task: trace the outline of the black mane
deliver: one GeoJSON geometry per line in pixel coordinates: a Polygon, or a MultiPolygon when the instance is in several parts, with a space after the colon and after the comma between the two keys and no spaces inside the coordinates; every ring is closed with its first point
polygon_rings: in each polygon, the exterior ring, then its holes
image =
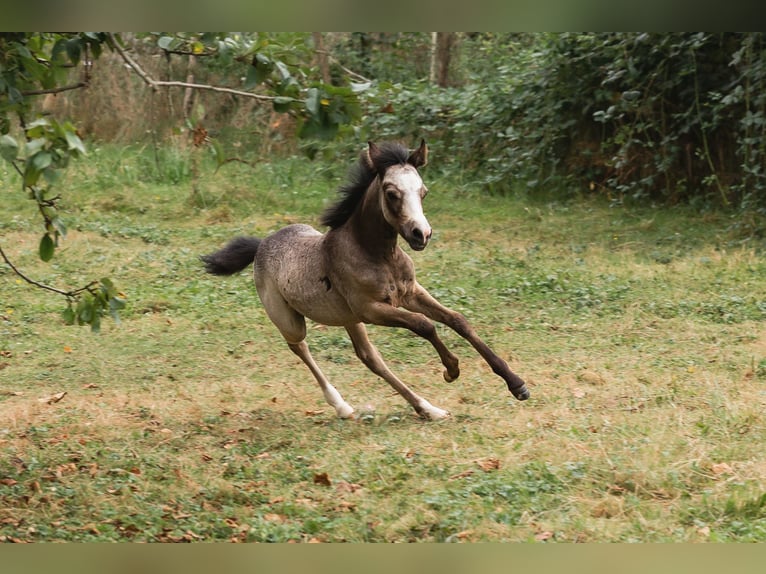
{"type": "Polygon", "coordinates": [[[377,175],[392,166],[406,164],[410,154],[408,148],[398,143],[384,142],[378,146],[380,151],[376,167],[371,166],[367,150],[363,151],[357,163],[351,170],[348,183],[338,189],[340,197],[336,202],[325,209],[320,219],[320,223],[333,229],[340,227],[348,220],[357,208],[369,187],[377,175]]]}

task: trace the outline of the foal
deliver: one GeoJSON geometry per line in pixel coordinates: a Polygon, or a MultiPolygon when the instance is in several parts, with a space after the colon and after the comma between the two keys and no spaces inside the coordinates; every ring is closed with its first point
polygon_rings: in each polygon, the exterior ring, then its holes
{"type": "Polygon", "coordinates": [[[284,337],[289,347],[308,367],[318,382],[328,403],[334,407],[339,417],[346,418],[353,416],[353,409],[326,378],[314,360],[305,341],[306,331],[305,317],[326,325],[345,327],[358,357],[371,371],[388,382],[423,418],[440,419],[449,416],[449,412],[433,405],[415,393],[389,370],[378,351],[368,339],[365,323],[405,328],[426,339],[433,345],[445,368],[443,376],[448,383],[459,376],[458,360],[441,341],[431,320],[446,324],[471,344],[520,401],[530,397],[525,384],[478,336],[462,315],[441,305],[416,281],[413,261],[396,243],[400,235],[415,252],[425,249],[433,232],[422,211],[422,200],[428,192],[417,170],[427,163],[427,145],[422,140],[419,148],[412,151],[398,144],[385,143],[378,146],[371,142],[361,156],[351,182],[340,189],[340,199],[323,213],[321,223],[331,228],[325,235],[304,224],[289,225],[262,239],[251,237],[237,237],[219,251],[201,258],[208,272],[217,275],[231,275],[254,263],[254,280],[260,298],[269,317],[284,337]]]}

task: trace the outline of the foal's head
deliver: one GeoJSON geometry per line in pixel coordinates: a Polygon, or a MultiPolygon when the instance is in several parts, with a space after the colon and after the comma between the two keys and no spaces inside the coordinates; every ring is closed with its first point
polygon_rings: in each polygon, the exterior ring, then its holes
{"type": "Polygon", "coordinates": [[[368,155],[371,166],[377,171],[379,179],[379,198],[381,211],[385,219],[410,246],[413,250],[420,251],[426,247],[432,234],[432,230],[423,212],[422,201],[428,191],[421,178],[418,169],[427,163],[428,150],[425,141],[421,140],[420,147],[408,154],[405,161],[392,163],[386,151],[369,141],[368,155]]]}

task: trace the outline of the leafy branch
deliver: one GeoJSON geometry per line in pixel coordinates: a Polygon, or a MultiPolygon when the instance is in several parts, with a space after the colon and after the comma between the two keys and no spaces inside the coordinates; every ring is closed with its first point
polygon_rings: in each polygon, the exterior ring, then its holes
{"type": "MultiPolygon", "coordinates": [[[[160,87],[175,87],[210,91],[224,93],[266,101],[272,102],[285,100],[285,96],[272,96],[260,94],[219,86],[179,81],[157,80],[151,77],[121,46],[119,41],[112,32],[108,34],[110,44],[130,68],[150,87],[155,90],[160,87]]],[[[298,101],[293,98],[288,98],[289,100],[298,101]]],[[[197,56],[203,54],[191,54],[197,56]]],[[[175,53],[169,50],[168,53],[175,53]]]]}
{"type": "Polygon", "coordinates": [[[83,292],[88,291],[98,284],[95,280],[82,288],[66,291],[62,290],[37,281],[29,277],[17,268],[7,256],[0,245],[0,255],[5,262],[11,269],[14,273],[26,282],[36,287],[62,295],[67,298],[68,301],[75,301],[83,292]]]}
{"type": "MultiPolygon", "coordinates": [[[[72,34],[0,35],[0,158],[6,160],[20,176],[22,189],[36,204],[44,224],[44,232],[39,245],[39,258],[46,262],[53,258],[59,239],[66,236],[66,227],[58,213],[58,205],[61,195],[52,193],[52,188],[61,178],[61,174],[71,159],[86,155],[86,149],[72,122],[59,122],[53,118],[39,117],[27,123],[31,96],[56,93],[86,87],[90,84],[91,54],[98,55],[103,37],[95,33],[72,34]],[[66,69],[77,66],[84,52],[82,79],[75,84],[59,85],[64,83],[66,69]],[[9,116],[17,116],[22,136],[18,139],[12,135],[9,116]]],[[[65,297],[68,304],[62,315],[67,324],[90,325],[93,331],[99,331],[102,317],[108,312],[117,320],[117,311],[125,307],[125,296],[119,292],[109,278],[92,281],[83,287],[67,290],[51,286],[31,278],[14,265],[4,250],[0,247],[0,256],[15,274],[30,285],[65,297]]]]}

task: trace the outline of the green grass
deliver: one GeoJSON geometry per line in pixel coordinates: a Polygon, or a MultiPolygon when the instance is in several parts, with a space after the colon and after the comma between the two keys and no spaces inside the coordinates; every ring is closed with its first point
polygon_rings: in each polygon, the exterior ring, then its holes
{"type": "Polygon", "coordinates": [[[360,415],[356,421],[337,421],[307,369],[290,352],[264,314],[247,273],[224,279],[203,275],[197,257],[241,233],[262,235],[293,221],[314,223],[347,171],[347,161],[328,166],[295,157],[251,167],[230,163],[215,174],[208,158],[169,148],[156,158],[150,149],[100,147],[71,168],[62,188],[69,236],[48,265],[38,260],[39,222],[12,175],[0,168],[5,195],[0,223],[1,245],[24,272],[51,285],[73,287],[109,275],[129,297],[119,325],[106,319],[100,335],[62,324],[63,300],[22,283],[6,266],[0,267],[0,540],[133,541],[762,541],[766,539],[766,468],[762,453],[766,399],[766,265],[759,251],[731,234],[728,214],[699,214],[680,208],[611,207],[596,200],[545,203],[480,195],[469,183],[426,169],[426,212],[436,234],[427,251],[413,254],[420,281],[445,303],[463,312],[490,344],[528,381],[533,398],[518,404],[467,344],[442,327],[444,340],[462,360],[461,379],[447,385],[431,346],[407,332],[371,327],[371,337],[395,372],[433,403],[452,412],[452,419],[434,424],[417,418],[407,404],[357,362],[344,331],[310,324],[308,341],[322,368],[360,415]],[[38,400],[65,392],[53,405],[38,400]]]}

